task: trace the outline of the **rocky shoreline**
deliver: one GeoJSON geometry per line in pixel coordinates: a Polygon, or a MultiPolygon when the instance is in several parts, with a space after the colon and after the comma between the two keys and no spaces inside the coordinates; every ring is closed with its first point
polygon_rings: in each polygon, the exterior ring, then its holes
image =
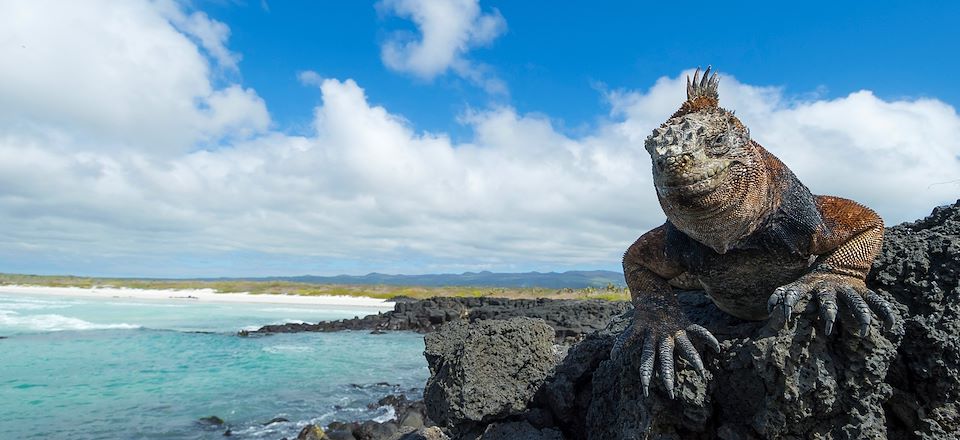
{"type": "Polygon", "coordinates": [[[429,433],[435,431],[438,436],[441,432],[434,422],[428,418],[423,400],[411,401],[402,395],[389,395],[381,399],[375,404],[370,404],[371,408],[389,406],[393,408],[395,415],[394,420],[383,422],[369,420],[361,422],[332,422],[324,428],[316,425],[306,425],[299,433],[297,440],[385,440],[419,432],[429,433]]]}
{"type": "Polygon", "coordinates": [[[708,371],[706,379],[694,373],[681,361],[672,401],[657,380],[648,398],[642,394],[637,371],[639,353],[633,348],[612,359],[609,353],[615,339],[632,317],[632,309],[618,315],[565,351],[557,343],[557,327],[539,319],[503,315],[486,318],[456,319],[436,331],[442,323],[431,324],[425,351],[431,374],[423,394],[421,429],[390,421],[396,429],[387,436],[371,435],[370,422],[353,426],[349,432],[329,433],[308,426],[300,439],[406,440],[433,439],[479,440],[650,439],[720,439],[729,440],[774,438],[859,439],[960,439],[960,203],[939,207],[928,218],[887,228],[883,250],[868,277],[868,285],[896,305],[901,323],[888,331],[875,322],[865,338],[856,337],[853,318],[842,314],[831,336],[817,329],[816,307],[812,304],[790,323],[741,321],[718,310],[700,291],[679,293],[682,308],[693,321],[708,328],[723,342],[720,355],[701,350],[708,371]]]}
{"type": "Polygon", "coordinates": [[[461,320],[472,322],[495,319],[501,320],[522,317],[541,319],[553,328],[557,341],[573,342],[592,332],[602,329],[612,318],[621,314],[630,308],[629,303],[623,301],[544,299],[512,299],[487,297],[458,298],[454,297],[438,297],[424,300],[397,298],[394,310],[375,315],[313,324],[307,323],[295,323],[264,326],[257,330],[239,332],[240,336],[250,337],[279,333],[306,332],[330,332],[347,330],[380,331],[413,331],[423,333],[433,333],[446,323],[461,320]]]}

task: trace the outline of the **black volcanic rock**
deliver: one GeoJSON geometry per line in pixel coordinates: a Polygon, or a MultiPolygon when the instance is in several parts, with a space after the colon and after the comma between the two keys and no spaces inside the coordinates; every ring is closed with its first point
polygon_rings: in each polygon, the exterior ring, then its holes
{"type": "Polygon", "coordinates": [[[322,428],[316,425],[311,424],[307,425],[301,430],[295,440],[326,440],[327,438],[322,428]]]}
{"type": "Polygon", "coordinates": [[[874,264],[867,283],[875,289],[890,294],[901,304],[906,316],[904,341],[891,368],[887,381],[893,388],[893,394],[887,405],[892,438],[910,438],[931,439],[960,438],[960,321],[960,201],[952,205],[938,207],[925,219],[899,225],[887,229],[883,251],[874,264]]]}
{"type": "MultiPolygon", "coordinates": [[[[684,308],[692,320],[715,332],[722,341],[720,356],[702,350],[709,373],[706,380],[687,367],[677,374],[674,400],[668,398],[659,381],[654,382],[649,399],[643,397],[638,371],[639,346],[630,347],[618,358],[601,360],[592,374],[589,396],[577,396],[589,401],[582,427],[567,427],[573,438],[604,439],[633,438],[649,432],[653,438],[713,439],[719,438],[806,438],[815,433],[825,438],[883,438],[886,433],[883,404],[891,394],[891,387],[883,382],[901,337],[897,332],[881,333],[877,323],[865,338],[856,337],[856,322],[843,321],[832,336],[825,336],[819,326],[814,305],[798,304],[807,310],[784,327],[776,319],[756,325],[731,325],[715,319],[713,303],[705,302],[701,293],[681,294],[684,308]]],[[[633,317],[629,314],[619,319],[590,346],[595,357],[609,352],[615,337],[633,317]]],[[[558,376],[554,379],[566,388],[585,377],[558,376]]],[[[556,400],[547,400],[548,406],[558,408],[556,400]]]]}
{"type": "Polygon", "coordinates": [[[489,320],[470,323],[463,321],[447,324],[441,331],[425,336],[425,354],[431,373],[423,393],[428,415],[440,425],[468,430],[474,424],[503,418],[525,412],[536,391],[557,362],[553,347],[554,331],[541,320],[526,318],[515,318],[508,320],[489,320]]]}
{"type": "Polygon", "coordinates": [[[218,426],[226,424],[224,420],[217,416],[213,415],[211,416],[203,417],[198,419],[198,423],[208,425],[218,426]]]}
{"type": "Polygon", "coordinates": [[[269,325],[252,332],[241,332],[241,336],[253,336],[274,333],[283,333],[309,331],[324,332],[348,330],[408,330],[426,333],[435,331],[445,323],[465,319],[471,322],[494,319],[508,319],[516,317],[526,317],[542,319],[553,328],[557,339],[578,339],[584,335],[603,328],[611,318],[620,314],[629,308],[628,302],[597,300],[526,299],[513,299],[482,297],[467,298],[438,297],[422,300],[401,300],[396,302],[393,311],[358,318],[307,324],[291,324],[269,325]]]}
{"type": "Polygon", "coordinates": [[[435,427],[435,423],[426,415],[426,408],[423,400],[412,401],[402,395],[388,395],[374,404],[367,405],[371,410],[383,406],[393,406],[395,419],[381,422],[370,420],[345,423],[336,421],[329,423],[325,432],[326,438],[330,440],[390,440],[424,438],[446,439],[446,437],[438,437],[434,434],[439,430],[429,428],[435,427]],[[418,438],[418,432],[423,436],[418,438]]]}
{"type": "MultiPolygon", "coordinates": [[[[797,306],[801,311],[784,327],[778,318],[762,322],[741,321],[720,311],[700,292],[679,292],[681,306],[691,320],[708,328],[723,342],[720,355],[699,347],[708,370],[706,378],[700,377],[679,358],[674,400],[669,399],[656,377],[649,397],[643,396],[638,373],[639,347],[628,347],[616,359],[609,356],[615,338],[632,318],[632,310],[612,320],[608,326],[574,345],[539,390],[525,413],[484,419],[480,425],[470,420],[469,436],[457,435],[453,438],[487,439],[483,433],[505,425],[539,437],[559,431],[565,439],[804,439],[960,439],[960,285],[960,201],[954,205],[937,208],[929,218],[888,228],[883,249],[868,279],[868,286],[895,304],[900,322],[887,332],[875,321],[865,338],[854,336],[857,326],[851,315],[842,309],[832,335],[824,335],[814,305],[805,300],[797,306]]],[[[446,354],[430,363],[458,362],[456,354],[446,354]]],[[[472,348],[468,338],[464,350],[482,350],[482,344],[472,348]]],[[[490,356],[511,356],[497,349],[490,356]]],[[[459,393],[482,392],[464,387],[459,393]]],[[[437,403],[427,400],[429,411],[437,403]]],[[[465,432],[455,426],[451,433],[465,432]]]]}
{"type": "Polygon", "coordinates": [[[395,436],[398,432],[399,428],[396,423],[390,421],[386,422],[377,422],[370,420],[362,423],[359,428],[353,430],[353,436],[358,440],[379,440],[388,439],[395,436]]]}
{"type": "Polygon", "coordinates": [[[449,437],[444,434],[438,427],[431,427],[429,428],[422,428],[418,430],[402,434],[399,436],[389,440],[449,440],[449,437]]]}
{"type": "Polygon", "coordinates": [[[484,431],[480,440],[563,440],[562,434],[559,430],[551,428],[537,428],[526,421],[515,421],[511,422],[498,422],[490,424],[484,431]]]}

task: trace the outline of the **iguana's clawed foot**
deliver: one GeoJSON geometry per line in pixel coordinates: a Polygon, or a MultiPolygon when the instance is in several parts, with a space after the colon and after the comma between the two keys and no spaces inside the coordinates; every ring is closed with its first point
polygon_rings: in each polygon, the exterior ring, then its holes
{"type": "Polygon", "coordinates": [[[773,313],[778,306],[784,315],[784,326],[789,319],[796,304],[801,297],[815,295],[819,306],[820,317],[824,324],[824,331],[828,336],[831,332],[838,312],[838,297],[853,314],[859,324],[859,337],[867,336],[872,319],[871,310],[884,322],[885,328],[889,330],[896,321],[892,306],[879,295],[865,287],[863,281],[852,278],[835,275],[810,274],[795,282],[777,288],[768,300],[768,312],[773,313]]]}
{"type": "Polygon", "coordinates": [[[670,398],[674,399],[674,380],[675,376],[674,351],[678,350],[680,355],[702,375],[706,374],[703,361],[687,334],[693,335],[701,339],[716,352],[720,352],[720,345],[716,338],[705,328],[696,324],[688,324],[685,329],[681,328],[665,330],[659,330],[637,323],[633,323],[618,337],[611,352],[611,357],[619,356],[622,352],[623,348],[642,340],[642,348],[640,366],[640,375],[644,396],[649,396],[649,386],[656,365],[665,388],[670,398]]]}

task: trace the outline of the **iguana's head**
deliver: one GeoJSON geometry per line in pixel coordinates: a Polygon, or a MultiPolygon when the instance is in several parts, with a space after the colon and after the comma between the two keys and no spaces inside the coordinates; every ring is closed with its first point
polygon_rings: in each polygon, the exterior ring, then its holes
{"type": "Polygon", "coordinates": [[[753,159],[749,132],[732,113],[718,107],[717,73],[710,77],[708,68],[701,81],[698,68],[692,83],[687,79],[687,100],[678,112],[654,131],[645,141],[645,147],[652,159],[654,181],[658,194],[662,197],[687,199],[704,197],[737,178],[753,159]]]}
{"type": "MultiPolygon", "coordinates": [[[[748,233],[753,219],[737,205],[759,202],[759,200],[744,200],[744,197],[761,197],[764,192],[755,190],[763,184],[759,175],[763,169],[758,148],[751,140],[749,131],[732,113],[718,106],[718,78],[716,72],[711,77],[709,66],[701,79],[698,68],[692,81],[687,78],[687,100],[673,116],[659,127],[645,140],[645,147],[652,159],[654,184],[662,206],[669,220],[696,239],[721,241],[709,245],[719,252],[725,252],[736,235],[748,233]],[[713,217],[717,223],[730,230],[693,231],[704,226],[709,217],[713,217]],[[735,216],[731,219],[716,218],[723,216],[735,216]]],[[[748,210],[760,215],[759,208],[748,210]]]]}

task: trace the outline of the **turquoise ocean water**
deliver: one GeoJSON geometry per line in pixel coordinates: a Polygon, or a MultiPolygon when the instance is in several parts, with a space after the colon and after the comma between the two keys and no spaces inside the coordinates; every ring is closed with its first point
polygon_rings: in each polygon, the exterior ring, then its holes
{"type": "Polygon", "coordinates": [[[215,415],[225,420],[235,439],[291,439],[307,423],[391,418],[392,410],[374,405],[379,398],[396,392],[419,398],[428,373],[423,355],[422,335],[398,332],[376,335],[360,332],[282,334],[253,338],[237,337],[237,331],[274,323],[339,319],[376,313],[379,309],[369,307],[191,303],[187,300],[90,299],[4,293],[0,287],[0,338],[0,377],[0,439],[222,439],[226,427],[211,427],[198,423],[198,418],[215,415]],[[290,422],[262,425],[275,417],[287,418],[290,422]]]}

